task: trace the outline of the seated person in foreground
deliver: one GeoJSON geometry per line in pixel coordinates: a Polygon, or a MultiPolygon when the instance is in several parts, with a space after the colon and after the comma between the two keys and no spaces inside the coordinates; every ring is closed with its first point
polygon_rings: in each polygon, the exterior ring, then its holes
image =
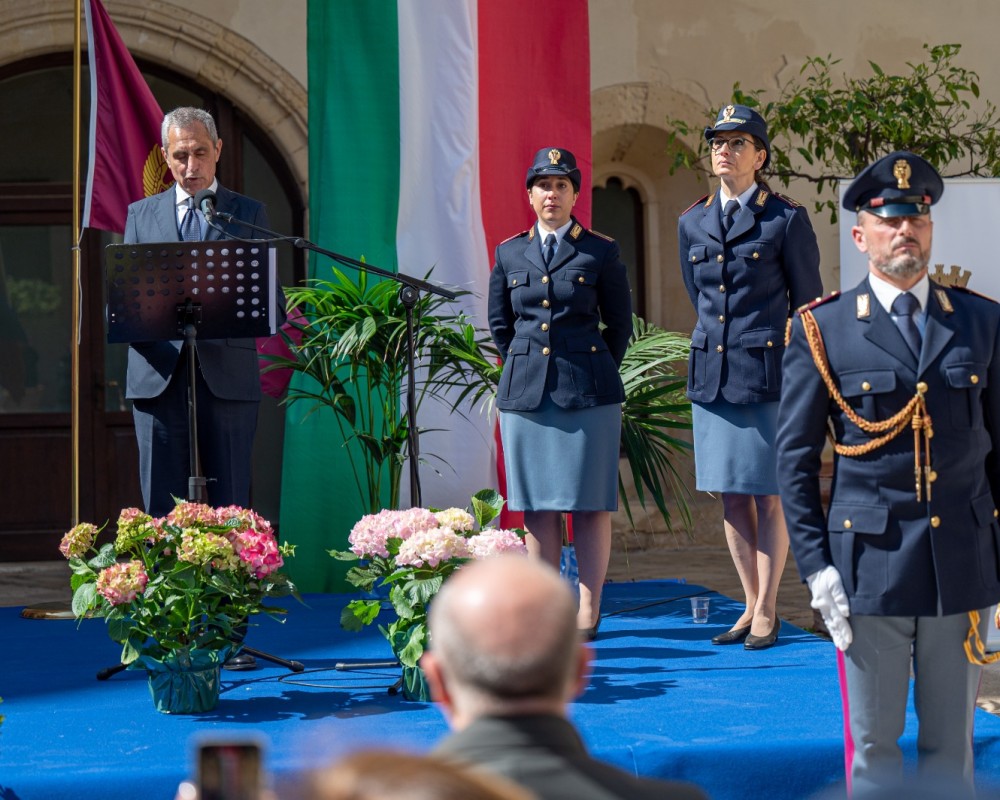
{"type": "Polygon", "coordinates": [[[430,609],[431,650],[421,659],[433,698],[440,705],[453,731],[435,750],[434,755],[477,766],[513,780],[533,791],[541,799],[597,800],[657,798],[705,799],[706,795],[693,784],[643,779],[590,757],[577,731],[567,717],[567,704],[585,689],[591,654],[576,627],[576,603],[568,586],[549,565],[512,554],[472,563],[459,570],[438,593],[430,609]]]}

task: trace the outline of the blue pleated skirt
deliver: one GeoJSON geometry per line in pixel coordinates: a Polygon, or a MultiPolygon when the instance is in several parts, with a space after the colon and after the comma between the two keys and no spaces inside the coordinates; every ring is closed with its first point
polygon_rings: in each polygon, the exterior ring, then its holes
{"type": "Polygon", "coordinates": [[[721,399],[707,404],[692,402],[692,415],[697,489],[701,491],[745,494],[778,495],[775,446],[777,427],[778,403],[733,404],[721,399]]]}
{"type": "Polygon", "coordinates": [[[531,411],[501,411],[499,417],[507,478],[507,505],[511,511],[616,511],[618,506],[617,482],[621,431],[621,406],[614,404],[578,409],[563,409],[546,398],[539,409],[531,411]]]}

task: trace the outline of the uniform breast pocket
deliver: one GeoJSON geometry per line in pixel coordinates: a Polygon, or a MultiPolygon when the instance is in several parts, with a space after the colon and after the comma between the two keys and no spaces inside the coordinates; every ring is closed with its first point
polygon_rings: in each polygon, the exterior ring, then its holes
{"type": "Polygon", "coordinates": [[[567,342],[572,381],[578,394],[584,397],[603,396],[612,392],[617,376],[615,364],[603,340],[599,336],[591,338],[582,338],[572,339],[567,342]]]}
{"type": "Polygon", "coordinates": [[[739,343],[749,358],[744,361],[743,385],[752,391],[763,392],[772,392],[780,390],[780,370],[781,360],[784,350],[784,339],[783,332],[773,329],[756,329],[742,332],[739,343]]]}
{"type": "Polygon", "coordinates": [[[738,244],[733,247],[733,254],[738,258],[745,260],[749,265],[758,264],[769,263],[774,260],[775,247],[772,243],[760,241],[762,242],[743,242],[738,244]]]}
{"type": "Polygon", "coordinates": [[[952,423],[956,429],[977,429],[983,427],[982,392],[988,382],[987,365],[982,362],[963,362],[944,365],[945,377],[949,390],[949,403],[952,423]]]}
{"type": "Polygon", "coordinates": [[[508,272],[507,277],[507,287],[511,300],[512,306],[517,313],[523,312],[524,308],[524,292],[529,285],[530,273],[526,270],[508,272]]]}
{"type": "Polygon", "coordinates": [[[696,265],[707,261],[708,255],[708,249],[706,245],[701,244],[697,245],[691,245],[689,249],[688,258],[689,263],[696,265]]]}
{"type": "Polygon", "coordinates": [[[899,408],[890,409],[888,398],[896,389],[897,377],[893,369],[865,369],[840,372],[841,383],[840,390],[842,395],[852,408],[860,414],[863,419],[874,422],[884,419],[898,412],[899,408]]]}
{"type": "Polygon", "coordinates": [[[555,277],[553,289],[557,300],[573,310],[580,311],[589,311],[596,307],[597,297],[597,272],[593,270],[576,268],[563,268],[555,273],[555,277]]]}
{"type": "Polygon", "coordinates": [[[528,378],[530,341],[525,338],[514,338],[510,345],[504,364],[498,391],[499,397],[506,400],[513,400],[524,394],[528,378]]]}
{"type": "Polygon", "coordinates": [[[689,391],[694,391],[705,384],[707,366],[706,362],[708,337],[705,331],[697,328],[692,332],[689,354],[688,385],[689,391]]]}

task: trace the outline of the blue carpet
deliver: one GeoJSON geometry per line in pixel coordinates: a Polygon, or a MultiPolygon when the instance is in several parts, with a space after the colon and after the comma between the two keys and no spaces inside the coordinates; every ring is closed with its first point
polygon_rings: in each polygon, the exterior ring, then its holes
{"type": "MultiPolygon", "coordinates": [[[[335,663],[389,658],[388,647],[377,631],[349,635],[338,628],[344,596],[312,595],[305,606],[293,605],[285,625],[262,619],[247,639],[251,646],[305,663],[306,672],[295,675],[262,661],[262,670],[246,673],[223,672],[223,694],[216,710],[197,716],[165,716],[154,711],[143,673],[124,672],[103,683],[95,680],[96,670],[116,663],[119,648],[106,637],[103,621],[39,621],[22,619],[17,608],[0,608],[0,641],[4,642],[0,713],[7,717],[0,729],[0,800],[133,800],[138,797],[171,799],[178,782],[190,773],[192,737],[261,734],[267,739],[266,765],[279,788],[300,771],[362,746],[377,745],[424,751],[447,732],[445,722],[434,706],[408,702],[387,693],[398,669],[334,670],[335,663]]],[[[842,723],[833,645],[785,623],[776,647],[752,654],[739,646],[713,647],[708,638],[728,628],[742,610],[736,602],[697,586],[666,581],[608,585],[590,687],[572,707],[572,716],[595,754],[637,774],[691,780],[703,786],[713,798],[804,798],[843,779],[842,723]],[[688,597],[697,593],[712,597],[712,615],[707,625],[692,624],[688,597]]],[[[982,783],[1000,786],[1000,718],[978,711],[976,733],[977,773],[982,783]]],[[[908,761],[914,762],[916,721],[911,707],[905,744],[908,761]]]]}

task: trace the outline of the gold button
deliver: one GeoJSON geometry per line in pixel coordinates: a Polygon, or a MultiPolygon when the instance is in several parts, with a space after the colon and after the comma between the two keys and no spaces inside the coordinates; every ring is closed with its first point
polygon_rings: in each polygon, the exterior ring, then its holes
{"type": "Polygon", "coordinates": [[[516,286],[518,282],[517,279],[513,279],[512,284],[514,286],[516,286]]]}
{"type": "Polygon", "coordinates": [[[846,529],[850,529],[853,527],[852,522],[850,519],[846,519],[843,523],[843,527],[846,529]]]}
{"type": "Polygon", "coordinates": [[[544,308],[548,308],[550,305],[550,303],[547,299],[542,301],[542,305],[544,308]]]}
{"type": "Polygon", "coordinates": [[[585,278],[582,276],[581,275],[578,279],[578,282],[582,284],[585,282],[585,278]]]}
{"type": "Polygon", "coordinates": [[[720,315],[719,314],[718,319],[720,323],[724,323],[725,319],[724,315],[720,315]]]}
{"type": "Polygon", "coordinates": [[[695,262],[697,261],[697,257],[692,255],[690,260],[693,262],[695,262]]]}
{"type": "Polygon", "coordinates": [[[861,388],[866,392],[871,390],[871,384],[867,381],[863,381],[861,385],[861,388]]]}
{"type": "Polygon", "coordinates": [[[596,352],[597,350],[596,346],[592,346],[591,348],[591,352],[596,352]]]}
{"type": "Polygon", "coordinates": [[[717,261],[718,263],[722,263],[724,259],[724,256],[721,254],[717,256],[717,261]]]}
{"type": "Polygon", "coordinates": [[[940,527],[941,523],[941,518],[935,515],[930,518],[930,524],[932,528],[936,528],[940,527]]]}
{"type": "Polygon", "coordinates": [[[759,259],[759,254],[756,250],[751,257],[755,260],[759,259]]]}
{"type": "Polygon", "coordinates": [[[544,347],[542,351],[543,355],[548,355],[550,354],[550,350],[548,347],[544,347]]]}
{"type": "Polygon", "coordinates": [[[932,483],[937,480],[938,475],[937,475],[936,471],[931,470],[931,471],[927,473],[927,478],[928,482],[932,483]]]}
{"type": "Polygon", "coordinates": [[[721,293],[725,293],[726,289],[725,285],[721,285],[719,286],[719,290],[721,293]]]}
{"type": "Polygon", "coordinates": [[[768,348],[769,347],[773,347],[773,342],[770,340],[768,340],[766,344],[768,348]]]}
{"type": "Polygon", "coordinates": [[[973,374],[970,378],[970,382],[974,385],[978,384],[979,380],[979,379],[978,375],[973,374]]]}
{"type": "Polygon", "coordinates": [[[994,518],[997,518],[1000,514],[997,509],[994,509],[993,514],[994,518]]]}
{"type": "Polygon", "coordinates": [[[717,345],[716,350],[718,351],[716,352],[722,353],[724,349],[722,345],[717,345]]]}
{"type": "Polygon", "coordinates": [[[550,328],[549,327],[548,323],[543,323],[541,326],[542,331],[546,331],[550,328]]]}
{"type": "Polygon", "coordinates": [[[921,381],[916,384],[916,390],[922,394],[927,392],[928,386],[925,382],[921,381]]]}
{"type": "Polygon", "coordinates": [[[542,281],[543,285],[544,284],[548,283],[549,279],[548,276],[543,276],[542,281]]]}

